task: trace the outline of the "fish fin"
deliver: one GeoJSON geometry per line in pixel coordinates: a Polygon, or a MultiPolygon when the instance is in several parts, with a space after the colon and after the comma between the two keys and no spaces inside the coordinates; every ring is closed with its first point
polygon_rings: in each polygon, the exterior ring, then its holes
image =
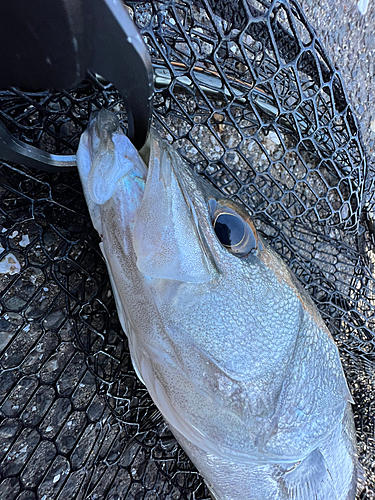
{"type": "Polygon", "coordinates": [[[331,477],[326,465],[324,458],[319,449],[315,449],[305,458],[289,471],[283,474],[282,478],[283,486],[287,492],[286,498],[302,500],[339,500],[331,477]]]}
{"type": "Polygon", "coordinates": [[[332,434],[319,444],[319,450],[323,456],[330,474],[335,485],[338,497],[341,499],[350,500],[354,499],[357,487],[358,471],[358,459],[356,447],[356,432],[353,419],[351,406],[348,402],[342,421],[333,429],[332,434]]]}

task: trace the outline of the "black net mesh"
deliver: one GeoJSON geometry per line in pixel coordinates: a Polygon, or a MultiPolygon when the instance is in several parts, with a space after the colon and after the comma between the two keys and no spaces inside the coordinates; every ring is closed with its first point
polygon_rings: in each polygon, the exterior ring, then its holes
{"type": "MultiPolygon", "coordinates": [[[[167,0],[150,2],[128,2],[129,9],[148,46],[155,69],[154,123],[204,177],[249,208],[257,225],[315,300],[337,343],[353,396],[359,458],[367,478],[360,499],[375,498],[374,392],[375,388],[374,349],[375,264],[373,222],[370,216],[374,211],[374,179],[369,178],[357,126],[342,81],[295,1],[268,2],[261,0],[226,2],[167,0]]],[[[119,324],[105,266],[99,251],[97,235],[90,222],[77,172],[42,173],[2,162],[0,170],[0,498],[8,500],[93,499],[208,499],[206,486],[168,430],[132,368],[127,343],[119,324]]],[[[0,91],[0,118],[16,137],[52,153],[74,154],[91,110],[104,106],[124,114],[123,103],[113,87],[92,75],[73,91],[27,93],[14,89],[0,91]]]]}

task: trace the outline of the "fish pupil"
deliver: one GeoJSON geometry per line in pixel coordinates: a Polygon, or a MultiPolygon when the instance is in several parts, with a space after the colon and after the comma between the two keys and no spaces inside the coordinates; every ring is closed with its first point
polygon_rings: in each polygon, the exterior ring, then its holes
{"type": "Polygon", "coordinates": [[[229,247],[233,247],[241,243],[244,237],[245,231],[244,224],[242,220],[237,216],[232,214],[227,213],[223,213],[217,217],[214,225],[214,229],[217,236],[222,245],[229,247]]]}

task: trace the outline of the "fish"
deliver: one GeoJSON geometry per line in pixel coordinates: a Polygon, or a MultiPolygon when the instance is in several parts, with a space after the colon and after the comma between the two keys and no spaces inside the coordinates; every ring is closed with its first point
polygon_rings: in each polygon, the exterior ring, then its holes
{"type": "Polygon", "coordinates": [[[214,500],[351,500],[355,498],[357,485],[357,458],[355,430],[351,405],[353,401],[343,371],[337,347],[315,305],[296,277],[256,229],[250,214],[243,205],[225,196],[192,168],[180,154],[152,128],[146,145],[139,153],[123,132],[115,115],[104,108],[94,117],[81,137],[77,155],[78,168],[91,219],[101,238],[100,247],[106,262],[120,321],[127,338],[134,368],[179,443],[204,479],[214,500]]]}

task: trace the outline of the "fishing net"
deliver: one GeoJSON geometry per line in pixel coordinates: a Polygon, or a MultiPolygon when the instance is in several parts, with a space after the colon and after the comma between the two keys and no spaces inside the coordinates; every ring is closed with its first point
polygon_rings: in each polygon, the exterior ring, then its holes
{"type": "MultiPolygon", "coordinates": [[[[375,498],[374,393],[375,389],[374,354],[375,307],[374,248],[374,179],[368,174],[356,119],[348,102],[343,82],[296,2],[256,0],[224,2],[168,0],[126,3],[148,46],[155,70],[154,124],[199,173],[216,185],[223,193],[245,204],[253,215],[256,224],[312,296],[336,341],[353,396],[360,462],[366,475],[360,499],[375,498]]],[[[202,499],[210,497],[202,480],[169,431],[134,372],[125,337],[120,328],[97,233],[91,225],[77,172],[44,173],[2,162],[0,168],[0,464],[0,498],[8,500],[95,499],[202,499]]],[[[104,106],[117,112],[126,128],[126,109],[114,87],[91,74],[72,92],[23,92],[14,88],[0,91],[0,118],[15,137],[49,152],[74,155],[91,111],[104,106]]]]}

